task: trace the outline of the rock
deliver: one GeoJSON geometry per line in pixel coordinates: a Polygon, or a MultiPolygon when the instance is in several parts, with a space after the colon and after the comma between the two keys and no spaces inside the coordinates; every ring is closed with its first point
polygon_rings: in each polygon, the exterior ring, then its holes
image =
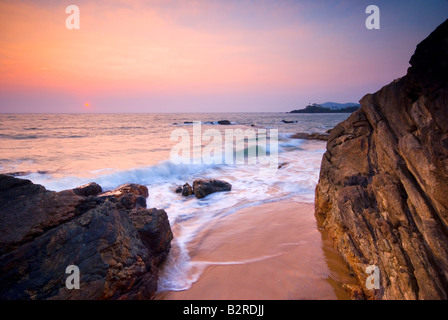
{"type": "Polygon", "coordinates": [[[365,297],[361,286],[352,284],[343,284],[343,287],[348,294],[352,300],[365,300],[365,297]]]}
{"type": "Polygon", "coordinates": [[[297,123],[297,121],[293,121],[284,120],[280,121],[286,124],[297,123]]]}
{"type": "Polygon", "coordinates": [[[218,124],[223,125],[231,125],[231,122],[228,120],[220,120],[219,119],[218,124]]]}
{"type": "Polygon", "coordinates": [[[26,176],[32,174],[32,172],[30,171],[19,171],[17,172],[9,172],[5,174],[15,177],[24,176],[26,176]]]}
{"type": "Polygon", "coordinates": [[[189,196],[193,194],[193,190],[191,186],[187,183],[185,183],[182,188],[182,196],[186,196],[185,197],[189,196]]]}
{"type": "Polygon", "coordinates": [[[93,182],[87,184],[73,189],[73,191],[76,195],[85,197],[87,196],[96,195],[102,192],[102,188],[97,183],[93,182]]]}
{"type": "Polygon", "coordinates": [[[332,129],[327,144],[327,151],[323,156],[319,181],[316,190],[316,216],[319,226],[325,229],[357,278],[366,297],[372,299],[448,299],[448,174],[448,19],[419,45],[410,61],[411,65],[406,76],[391,83],[375,93],[364,96],[361,100],[361,109],[353,113],[349,118],[332,129]],[[366,268],[369,264],[379,267],[380,289],[367,289],[366,284],[366,268]]]}
{"type": "Polygon", "coordinates": [[[329,134],[313,133],[295,133],[291,138],[297,139],[314,140],[318,140],[327,141],[329,134]]]}
{"type": "Polygon", "coordinates": [[[175,193],[182,193],[183,187],[181,186],[177,186],[176,190],[175,188],[175,193]]]}
{"type": "Polygon", "coordinates": [[[82,203],[84,198],[76,195],[72,190],[68,191],[56,192],[48,191],[42,186],[33,184],[32,181],[15,178],[11,176],[0,174],[0,256],[24,243],[28,242],[50,229],[74,217],[76,213],[76,207],[82,203]]]}
{"type": "Polygon", "coordinates": [[[43,187],[21,179],[0,175],[0,238],[2,244],[0,258],[0,299],[151,299],[157,287],[158,267],[168,254],[172,235],[167,215],[164,210],[139,208],[140,199],[145,199],[145,187],[131,184],[122,186],[113,191],[96,196],[79,196],[72,190],[58,192],[48,191],[43,187]],[[65,287],[65,282],[69,274],[65,274],[68,265],[77,265],[80,271],[80,290],[70,290],[65,287]],[[128,203],[122,204],[122,199],[127,199],[129,195],[136,197],[135,207],[130,208],[128,203]]]}
{"type": "Polygon", "coordinates": [[[280,169],[285,167],[290,163],[286,162],[283,162],[278,165],[278,169],[280,169]]]}
{"type": "Polygon", "coordinates": [[[124,206],[128,209],[131,209],[137,206],[140,207],[146,208],[146,199],[149,195],[147,187],[142,185],[134,184],[124,184],[111,191],[105,192],[98,195],[101,197],[115,197],[124,206]]]}
{"type": "Polygon", "coordinates": [[[203,198],[208,195],[215,192],[226,191],[230,191],[232,186],[231,185],[231,184],[225,181],[220,180],[198,179],[200,180],[195,180],[193,183],[193,191],[196,197],[196,198],[200,199],[203,198]]]}

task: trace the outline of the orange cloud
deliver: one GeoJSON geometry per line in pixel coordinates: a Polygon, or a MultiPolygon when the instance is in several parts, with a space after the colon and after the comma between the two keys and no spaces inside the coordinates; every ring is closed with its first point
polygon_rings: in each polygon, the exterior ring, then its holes
{"type": "MultiPolygon", "coordinates": [[[[224,86],[247,87],[268,86],[284,84],[292,78],[285,75],[294,61],[286,60],[279,48],[274,47],[293,36],[302,37],[304,32],[286,28],[261,32],[220,26],[220,33],[205,29],[186,27],[175,20],[179,17],[179,10],[172,11],[172,15],[168,15],[161,10],[139,3],[131,7],[122,5],[106,6],[90,3],[80,4],[81,30],[66,30],[65,25],[65,7],[60,5],[42,8],[37,4],[20,4],[12,3],[0,4],[0,26],[6,36],[0,39],[0,66],[1,70],[0,83],[4,85],[23,85],[90,90],[103,90],[119,87],[123,89],[144,90],[203,89],[212,88],[216,90],[224,86]]],[[[188,2],[182,6],[182,15],[201,15],[207,10],[218,10],[217,5],[199,5],[195,2],[188,2]]]]}

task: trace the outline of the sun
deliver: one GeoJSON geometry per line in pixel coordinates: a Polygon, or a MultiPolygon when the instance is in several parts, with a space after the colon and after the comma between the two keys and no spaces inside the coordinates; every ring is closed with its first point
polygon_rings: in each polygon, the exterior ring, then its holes
{"type": "Polygon", "coordinates": [[[87,109],[90,105],[89,103],[85,103],[84,105],[87,109]]]}

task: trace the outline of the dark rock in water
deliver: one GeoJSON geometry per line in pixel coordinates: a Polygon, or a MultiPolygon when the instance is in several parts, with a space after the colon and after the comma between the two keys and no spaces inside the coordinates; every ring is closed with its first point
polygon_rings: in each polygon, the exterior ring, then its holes
{"type": "Polygon", "coordinates": [[[285,167],[290,163],[286,162],[283,162],[278,165],[278,169],[280,169],[285,167]]]}
{"type": "Polygon", "coordinates": [[[219,119],[218,124],[223,125],[231,125],[231,122],[228,120],[220,120],[219,119]]]}
{"type": "Polygon", "coordinates": [[[102,192],[102,188],[97,183],[93,182],[87,184],[73,189],[73,191],[76,195],[85,197],[87,196],[96,195],[102,192]]]}
{"type": "Polygon", "coordinates": [[[368,298],[379,299],[448,299],[448,89],[448,19],[420,44],[411,59],[407,75],[394,81],[374,94],[368,94],[361,99],[361,108],[331,131],[322,161],[320,177],[316,190],[316,216],[320,227],[327,230],[335,245],[353,271],[368,298]],[[366,287],[366,267],[372,265],[379,267],[379,289],[371,289],[366,287]]]}
{"type": "Polygon", "coordinates": [[[294,121],[290,120],[292,121],[285,120],[280,121],[286,124],[297,123],[297,121],[294,121]]]}
{"type": "Polygon", "coordinates": [[[0,288],[0,299],[148,299],[152,297],[157,287],[158,267],[169,252],[172,235],[166,211],[162,210],[140,208],[147,195],[146,187],[132,184],[124,185],[112,191],[96,196],[78,196],[72,189],[59,192],[48,191],[42,186],[23,180],[0,174],[0,288]],[[65,269],[70,265],[77,265],[80,271],[80,289],[67,290],[65,283],[68,276],[65,269]],[[136,202],[132,208],[129,194],[136,202]]]}
{"type": "Polygon", "coordinates": [[[318,140],[327,141],[327,140],[329,136],[328,134],[314,133],[297,133],[293,135],[292,138],[297,139],[314,140],[318,140]]]}
{"type": "Polygon", "coordinates": [[[208,195],[215,192],[226,191],[230,191],[232,186],[231,185],[231,184],[225,181],[220,180],[198,179],[200,180],[195,180],[193,183],[193,191],[197,199],[203,198],[208,195]]]}
{"type": "Polygon", "coordinates": [[[178,186],[175,190],[175,193],[182,193],[183,187],[182,186],[178,186]]]}
{"type": "Polygon", "coordinates": [[[5,174],[15,177],[30,175],[33,172],[27,171],[28,172],[21,171],[19,172],[10,172],[5,174]]]}
{"type": "Polygon", "coordinates": [[[185,197],[189,196],[193,194],[193,190],[191,186],[187,183],[185,183],[182,188],[182,196],[186,196],[185,197]]]}
{"type": "Polygon", "coordinates": [[[185,121],[184,124],[193,124],[193,122],[191,121],[185,121]]]}

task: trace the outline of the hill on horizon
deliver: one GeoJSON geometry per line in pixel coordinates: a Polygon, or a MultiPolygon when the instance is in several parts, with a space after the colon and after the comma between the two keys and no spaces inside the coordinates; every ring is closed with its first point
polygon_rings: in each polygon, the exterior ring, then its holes
{"type": "Polygon", "coordinates": [[[334,109],[341,109],[349,107],[356,106],[360,107],[360,104],[358,103],[348,102],[350,103],[341,103],[331,102],[328,102],[319,104],[321,106],[325,108],[334,109]]]}

